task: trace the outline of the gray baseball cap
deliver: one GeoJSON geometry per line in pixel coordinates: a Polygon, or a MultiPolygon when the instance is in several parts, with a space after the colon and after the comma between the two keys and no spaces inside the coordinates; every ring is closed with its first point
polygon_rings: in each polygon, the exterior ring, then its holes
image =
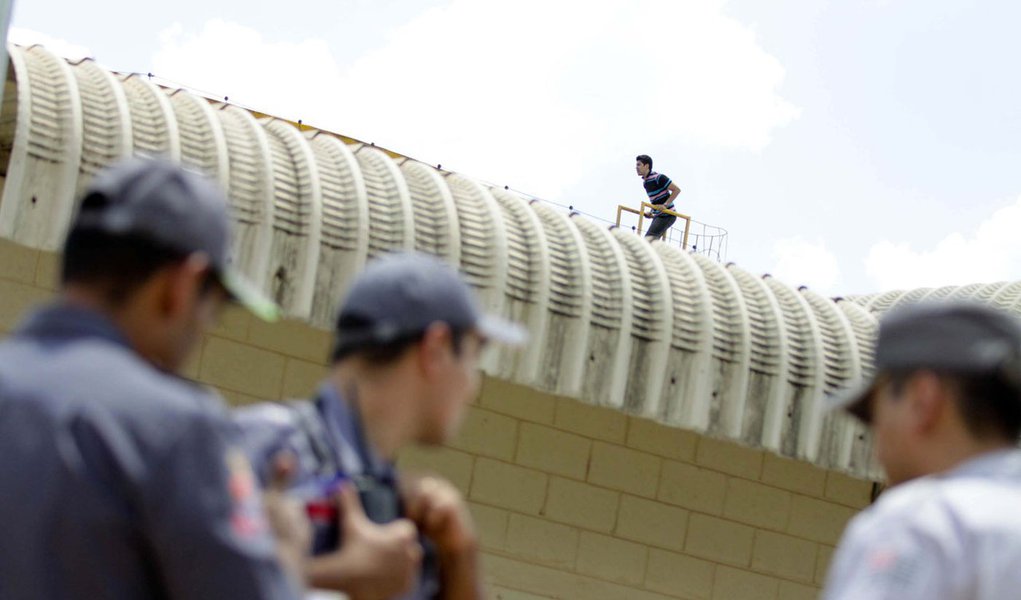
{"type": "Polygon", "coordinates": [[[337,360],[361,349],[411,339],[425,332],[435,322],[447,323],[453,330],[474,330],[487,340],[512,345],[524,344],[528,334],[522,326],[492,315],[483,314],[471,288],[453,268],[435,257],[419,253],[396,253],[387,255],[370,262],[354,281],[338,312],[333,359],[337,360]]]}
{"type": "Polygon", "coordinates": [[[871,400],[876,391],[878,378],[885,374],[924,369],[948,373],[976,375],[996,375],[1021,390],[1021,325],[1011,314],[977,303],[941,302],[918,304],[893,311],[881,319],[875,353],[875,376],[869,380],[848,388],[837,394],[829,401],[829,408],[842,408],[868,424],[871,420],[871,400]]]}
{"type": "Polygon", "coordinates": [[[215,276],[232,298],[261,318],[272,322],[280,316],[278,306],[232,268],[230,255],[231,237],[226,195],[214,182],[177,164],[161,159],[130,158],[99,172],[87,187],[72,225],[72,231],[96,231],[112,235],[137,236],[184,255],[200,251],[208,256],[215,276]]]}

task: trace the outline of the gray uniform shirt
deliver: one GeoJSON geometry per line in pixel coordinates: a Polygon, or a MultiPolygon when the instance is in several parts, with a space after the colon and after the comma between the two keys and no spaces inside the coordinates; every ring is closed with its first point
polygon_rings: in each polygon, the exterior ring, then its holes
{"type": "Polygon", "coordinates": [[[132,352],[114,325],[96,313],[55,305],[34,314],[0,348],[0,599],[293,598],[298,594],[279,567],[252,473],[243,455],[229,443],[231,425],[217,399],[191,383],[159,371],[132,352]]]}
{"type": "MultiPolygon", "coordinates": [[[[297,401],[286,404],[268,403],[253,405],[235,410],[233,417],[243,434],[243,443],[252,462],[264,477],[268,474],[271,459],[282,450],[288,450],[297,457],[299,467],[294,481],[299,487],[306,486],[319,478],[341,476],[347,478],[367,475],[392,492],[393,501],[399,504],[398,477],[395,467],[383,460],[364,438],[360,416],[351,403],[341,396],[332,385],[324,384],[312,402],[297,401]]],[[[422,537],[426,552],[421,573],[413,589],[399,600],[426,600],[438,597],[440,584],[434,549],[429,541],[422,537]]],[[[369,517],[377,520],[371,507],[366,506],[369,517]]],[[[400,514],[402,507],[393,508],[393,515],[400,514]]]]}
{"type": "Polygon", "coordinates": [[[884,493],[875,504],[851,521],[834,557],[823,597],[829,600],[1001,600],[1021,597],[1021,451],[1012,449],[988,454],[969,461],[946,473],[922,478],[901,484],[884,493]]]}

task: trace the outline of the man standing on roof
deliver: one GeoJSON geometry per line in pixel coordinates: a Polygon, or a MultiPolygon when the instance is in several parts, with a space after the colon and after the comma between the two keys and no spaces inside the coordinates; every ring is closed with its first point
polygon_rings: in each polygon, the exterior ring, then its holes
{"type": "MultiPolygon", "coordinates": [[[[375,530],[370,538],[404,550],[389,559],[365,560],[361,572],[337,571],[334,588],[346,591],[353,597],[461,600],[482,600],[478,540],[466,504],[454,486],[440,477],[398,474],[393,464],[399,451],[412,445],[439,445],[453,437],[467,406],[479,391],[478,361],[484,345],[493,342],[520,344],[526,335],[520,327],[482,313],[470,287],[452,267],[427,254],[403,253],[376,258],[355,280],[338,313],[331,369],[314,400],[261,405],[239,410],[235,417],[246,433],[246,446],[257,467],[284,448],[295,452],[302,467],[295,490],[308,494],[324,484],[340,482],[344,513],[338,516],[342,553],[351,541],[352,527],[375,530]]],[[[320,549],[337,537],[324,526],[325,539],[316,539],[320,549]]]]}
{"type": "Polygon", "coordinates": [[[904,600],[991,600],[1020,597],[1021,581],[1021,451],[1017,447],[1021,426],[1021,328],[1012,315],[979,305],[950,303],[914,306],[887,315],[880,324],[875,360],[876,374],[872,379],[833,402],[872,427],[877,455],[891,486],[876,502],[850,522],[833,559],[823,597],[829,600],[893,599],[904,600]]]}
{"type": "MultiPolygon", "coordinates": [[[[652,171],[653,161],[651,157],[643,154],[636,157],[636,173],[643,178],[643,184],[648,197],[648,202],[655,205],[660,205],[667,209],[673,210],[675,201],[680,192],[679,188],[667,175],[652,171]]],[[[646,239],[652,241],[663,236],[676,220],[676,216],[654,209],[644,215],[653,219],[645,234],[646,239]]]]}

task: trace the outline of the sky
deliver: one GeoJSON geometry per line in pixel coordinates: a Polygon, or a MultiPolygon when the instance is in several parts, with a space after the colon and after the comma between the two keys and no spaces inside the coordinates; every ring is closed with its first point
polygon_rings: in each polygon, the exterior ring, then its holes
{"type": "Polygon", "coordinates": [[[682,188],[677,210],[728,232],[726,259],[753,273],[765,273],[829,296],[1021,279],[1021,80],[1015,64],[1021,53],[1021,3],[986,0],[776,0],[291,0],[287,3],[252,0],[178,0],[172,4],[135,0],[15,0],[10,38],[17,43],[40,42],[61,54],[88,56],[116,71],[153,73],[158,79],[369,142],[454,171],[611,220],[618,204],[637,205],[644,193],[634,169],[634,156],[645,153],[682,188]]]}

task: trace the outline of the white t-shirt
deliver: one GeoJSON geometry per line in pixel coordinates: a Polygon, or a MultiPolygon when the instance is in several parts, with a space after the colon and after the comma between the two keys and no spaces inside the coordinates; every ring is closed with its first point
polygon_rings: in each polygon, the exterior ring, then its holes
{"type": "Polygon", "coordinates": [[[1021,597],[1021,450],[1005,450],[986,454],[971,460],[946,473],[922,478],[899,485],[884,493],[876,503],[853,519],[847,529],[833,559],[823,597],[827,600],[915,599],[936,600],[1001,600],[1021,597]]]}

